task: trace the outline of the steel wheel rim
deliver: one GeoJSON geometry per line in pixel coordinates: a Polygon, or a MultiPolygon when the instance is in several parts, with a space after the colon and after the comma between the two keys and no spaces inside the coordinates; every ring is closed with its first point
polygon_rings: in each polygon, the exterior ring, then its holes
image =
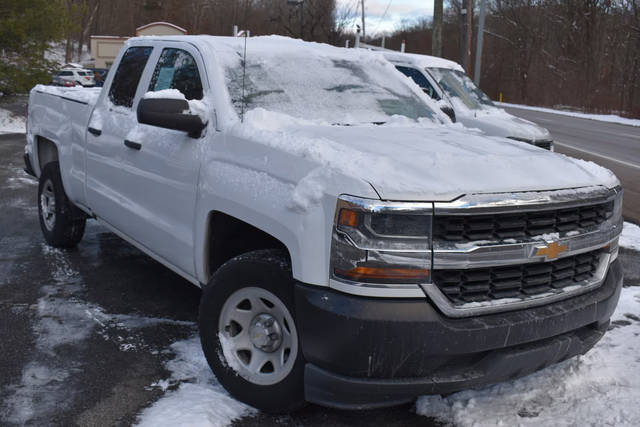
{"type": "Polygon", "coordinates": [[[55,225],[56,211],[56,207],[55,194],[53,184],[51,180],[47,180],[44,184],[40,198],[41,215],[44,223],[47,230],[52,231],[55,225]]]}
{"type": "Polygon", "coordinates": [[[297,333],[293,319],[283,302],[274,294],[264,289],[256,287],[246,287],[235,292],[225,301],[220,315],[218,328],[222,351],[220,359],[247,381],[259,385],[273,385],[287,377],[292,370],[297,357],[298,345],[297,333]],[[269,320],[273,320],[273,324],[269,325],[269,320]]]}

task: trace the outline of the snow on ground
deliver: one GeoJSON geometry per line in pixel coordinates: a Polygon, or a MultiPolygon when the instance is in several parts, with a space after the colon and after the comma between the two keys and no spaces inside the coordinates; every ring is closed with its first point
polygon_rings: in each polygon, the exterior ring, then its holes
{"type": "Polygon", "coordinates": [[[602,426],[606,425],[627,426],[640,426],[640,318],[640,287],[623,288],[619,305],[613,317],[614,326],[594,348],[584,356],[577,357],[518,380],[506,382],[479,390],[464,391],[445,398],[438,396],[424,396],[417,400],[416,409],[419,414],[436,418],[446,424],[460,426],[488,425],[505,426],[527,425],[546,426],[602,426]]]}
{"type": "Polygon", "coordinates": [[[26,133],[26,125],[25,118],[14,114],[7,110],[0,108],[0,134],[7,133],[26,133]]]}
{"type": "MultiPolygon", "coordinates": [[[[640,287],[623,288],[619,304],[612,318],[613,327],[595,347],[587,354],[550,367],[524,378],[477,390],[465,391],[443,398],[439,396],[424,396],[418,399],[416,409],[419,414],[436,418],[446,424],[459,426],[490,425],[508,426],[519,425],[563,426],[568,425],[601,425],[636,426],[640,425],[640,361],[640,287]]],[[[625,222],[620,242],[620,246],[640,251],[640,226],[625,222]]]]}
{"type": "Polygon", "coordinates": [[[638,251],[640,251],[640,226],[630,223],[624,222],[623,232],[620,238],[620,246],[638,251]]]}
{"type": "Polygon", "coordinates": [[[621,117],[617,115],[596,114],[592,114],[570,111],[565,111],[548,108],[523,105],[507,103],[502,103],[496,102],[495,104],[502,107],[509,107],[530,110],[556,114],[561,115],[606,122],[640,127],[640,119],[632,119],[621,117]]]}
{"type": "Polygon", "coordinates": [[[255,410],[231,398],[218,382],[210,369],[202,352],[200,341],[198,336],[192,338],[174,343],[171,347],[176,356],[173,360],[169,361],[166,366],[171,373],[171,377],[167,380],[162,380],[152,385],[164,389],[177,387],[177,389],[169,392],[153,405],[142,412],[139,419],[139,426],[159,427],[196,426],[227,426],[234,420],[252,414],[255,410]]]}

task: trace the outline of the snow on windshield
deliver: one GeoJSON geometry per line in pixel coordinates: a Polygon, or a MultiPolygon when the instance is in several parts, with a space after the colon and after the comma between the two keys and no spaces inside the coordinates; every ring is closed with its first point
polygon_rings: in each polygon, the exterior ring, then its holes
{"type": "Polygon", "coordinates": [[[468,109],[476,110],[486,107],[493,107],[495,106],[488,96],[478,88],[468,76],[464,72],[445,68],[430,68],[428,70],[451,99],[456,104],[455,107],[460,107],[460,103],[468,109]]]}
{"type": "Polygon", "coordinates": [[[436,114],[397,74],[391,65],[369,53],[318,45],[305,49],[281,49],[277,52],[260,49],[264,45],[248,39],[246,72],[243,76],[242,45],[234,45],[235,54],[224,58],[226,79],[232,102],[239,115],[243,109],[243,80],[244,84],[244,112],[259,108],[307,120],[319,120],[334,124],[384,123],[394,116],[403,116],[416,120],[422,118],[435,120],[436,114]]]}

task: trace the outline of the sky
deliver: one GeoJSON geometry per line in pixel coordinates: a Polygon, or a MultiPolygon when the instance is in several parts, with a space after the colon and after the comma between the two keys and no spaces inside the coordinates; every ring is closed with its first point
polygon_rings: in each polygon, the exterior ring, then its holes
{"type": "MultiPolygon", "coordinates": [[[[392,31],[401,25],[402,21],[414,21],[424,17],[431,18],[433,14],[433,0],[365,0],[366,22],[366,30],[368,35],[375,35],[375,33],[392,31]],[[388,6],[388,10],[385,16],[385,12],[388,6]]],[[[337,0],[339,7],[348,8],[352,8],[361,1],[359,0],[337,0]]],[[[360,24],[360,17],[354,24],[360,24]]],[[[360,16],[360,9],[358,9],[358,16],[360,16]]]]}

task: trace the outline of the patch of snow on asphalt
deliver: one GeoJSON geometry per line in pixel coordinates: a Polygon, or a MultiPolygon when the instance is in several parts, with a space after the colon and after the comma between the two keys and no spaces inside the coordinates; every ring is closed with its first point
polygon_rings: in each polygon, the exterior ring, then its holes
{"type": "Polygon", "coordinates": [[[623,247],[640,251],[640,226],[627,222],[625,222],[623,227],[623,231],[619,241],[619,245],[623,247]]]}
{"type": "Polygon", "coordinates": [[[188,322],[128,315],[106,313],[102,307],[82,301],[76,295],[83,290],[82,276],[73,266],[65,251],[42,244],[41,248],[42,260],[48,265],[51,272],[51,281],[41,287],[43,295],[32,308],[36,317],[33,328],[35,339],[35,348],[22,373],[20,383],[8,386],[7,389],[11,394],[0,408],[0,413],[6,414],[6,419],[11,423],[20,424],[47,424],[52,416],[62,411],[73,401],[72,397],[77,391],[73,388],[74,375],[82,368],[76,361],[60,356],[59,352],[82,348],[93,333],[97,333],[101,338],[112,343],[121,351],[153,351],[142,339],[139,329],[164,324],[193,327],[193,322],[188,322]]]}
{"type": "Polygon", "coordinates": [[[167,382],[158,382],[153,384],[163,390],[175,388],[150,407],[144,410],[139,418],[139,426],[159,427],[166,426],[170,427],[185,426],[228,426],[233,420],[252,414],[255,410],[229,396],[215,378],[203,354],[198,336],[185,340],[176,342],[170,347],[177,357],[167,363],[166,367],[172,373],[167,382]]]}
{"type": "Polygon", "coordinates": [[[7,133],[26,133],[26,125],[25,118],[14,114],[7,110],[0,108],[0,134],[7,133]]]}
{"type": "Polygon", "coordinates": [[[444,423],[459,426],[488,425],[520,426],[533,425],[555,426],[594,425],[640,426],[640,340],[640,287],[623,288],[618,308],[612,318],[613,327],[595,347],[587,354],[550,367],[524,378],[477,390],[464,391],[445,398],[438,396],[425,396],[418,399],[416,406],[418,414],[436,418],[444,423]]]}
{"type": "Polygon", "coordinates": [[[640,126],[640,119],[632,119],[621,117],[617,115],[596,114],[592,114],[570,111],[566,111],[549,108],[531,106],[507,103],[502,103],[496,102],[495,105],[502,107],[508,107],[529,110],[555,114],[579,118],[626,125],[635,126],[640,126]]]}

